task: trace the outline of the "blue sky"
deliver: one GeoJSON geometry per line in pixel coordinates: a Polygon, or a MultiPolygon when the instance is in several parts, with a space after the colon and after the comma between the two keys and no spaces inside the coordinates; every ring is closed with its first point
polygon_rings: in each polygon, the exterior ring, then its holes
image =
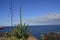
{"type": "MultiPolygon", "coordinates": [[[[56,20],[56,17],[57,15],[58,17],[58,19],[56,21],[60,19],[60,0],[22,0],[22,15],[23,23],[26,22],[27,24],[40,24],[38,25],[42,24],[52,24],[52,23],[50,23],[50,22],[52,19],[50,21],[48,21],[48,23],[47,22],[46,20],[46,23],[44,18],[43,19],[44,21],[42,23],[39,21],[36,23],[35,19],[39,18],[37,19],[39,19],[43,17],[46,17],[47,15],[47,18],[49,14],[50,16],[49,17],[52,15],[55,17],[53,19],[55,18],[56,20]],[[33,23],[30,21],[35,21],[33,23]],[[53,15],[56,15],[56,16],[55,16],[53,15]],[[28,20],[28,21],[27,22],[27,20],[28,20]],[[29,22],[30,23],[28,23],[28,22],[29,22]]],[[[6,26],[11,25],[10,22],[10,9],[9,11],[10,5],[10,1],[12,0],[0,0],[0,26],[6,26]]],[[[18,24],[19,23],[19,19],[20,5],[20,0],[13,0],[13,14],[14,12],[13,17],[13,24],[18,24]]],[[[60,24],[58,21],[57,24],[60,24]]],[[[55,21],[53,23],[54,24],[55,21]]]]}

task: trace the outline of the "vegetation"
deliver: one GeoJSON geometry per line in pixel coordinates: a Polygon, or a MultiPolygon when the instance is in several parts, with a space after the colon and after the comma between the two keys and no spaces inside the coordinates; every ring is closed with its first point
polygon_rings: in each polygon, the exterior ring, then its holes
{"type": "Polygon", "coordinates": [[[31,35],[31,31],[29,27],[24,24],[25,25],[20,28],[20,27],[19,23],[18,26],[15,26],[17,27],[10,32],[7,32],[6,35],[6,37],[10,37],[13,36],[19,39],[25,40],[26,39],[31,35]]]}

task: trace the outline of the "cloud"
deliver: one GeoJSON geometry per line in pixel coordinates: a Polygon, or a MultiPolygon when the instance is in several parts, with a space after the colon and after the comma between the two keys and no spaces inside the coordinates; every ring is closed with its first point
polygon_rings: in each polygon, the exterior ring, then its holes
{"type": "Polygon", "coordinates": [[[44,16],[41,16],[33,18],[28,19],[23,22],[26,22],[27,24],[34,25],[59,25],[60,23],[60,14],[58,13],[51,13],[53,14],[48,14],[44,16]]]}

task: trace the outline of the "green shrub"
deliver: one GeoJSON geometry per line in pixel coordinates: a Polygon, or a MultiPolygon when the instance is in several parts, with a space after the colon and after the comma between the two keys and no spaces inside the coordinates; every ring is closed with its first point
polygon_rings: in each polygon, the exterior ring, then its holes
{"type": "Polygon", "coordinates": [[[28,38],[31,34],[31,28],[30,30],[29,26],[26,26],[24,23],[24,26],[20,27],[19,23],[15,28],[16,29],[11,30],[11,32],[7,32],[6,35],[6,37],[9,37],[14,36],[19,39],[24,39],[24,40],[28,38]]]}

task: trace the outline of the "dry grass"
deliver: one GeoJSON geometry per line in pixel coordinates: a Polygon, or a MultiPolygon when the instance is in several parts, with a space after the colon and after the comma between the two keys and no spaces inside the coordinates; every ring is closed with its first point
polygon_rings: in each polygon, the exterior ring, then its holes
{"type": "Polygon", "coordinates": [[[0,40],[19,40],[15,37],[14,36],[10,37],[7,38],[5,37],[0,37],[0,40]]]}
{"type": "Polygon", "coordinates": [[[31,36],[30,37],[29,36],[27,40],[37,40],[35,37],[31,36]]]}
{"type": "MultiPolygon", "coordinates": [[[[0,40],[20,40],[13,36],[12,37],[4,38],[5,37],[0,37],[0,40]]],[[[26,39],[29,40],[38,40],[35,38],[36,37],[30,36],[26,39]]]]}

